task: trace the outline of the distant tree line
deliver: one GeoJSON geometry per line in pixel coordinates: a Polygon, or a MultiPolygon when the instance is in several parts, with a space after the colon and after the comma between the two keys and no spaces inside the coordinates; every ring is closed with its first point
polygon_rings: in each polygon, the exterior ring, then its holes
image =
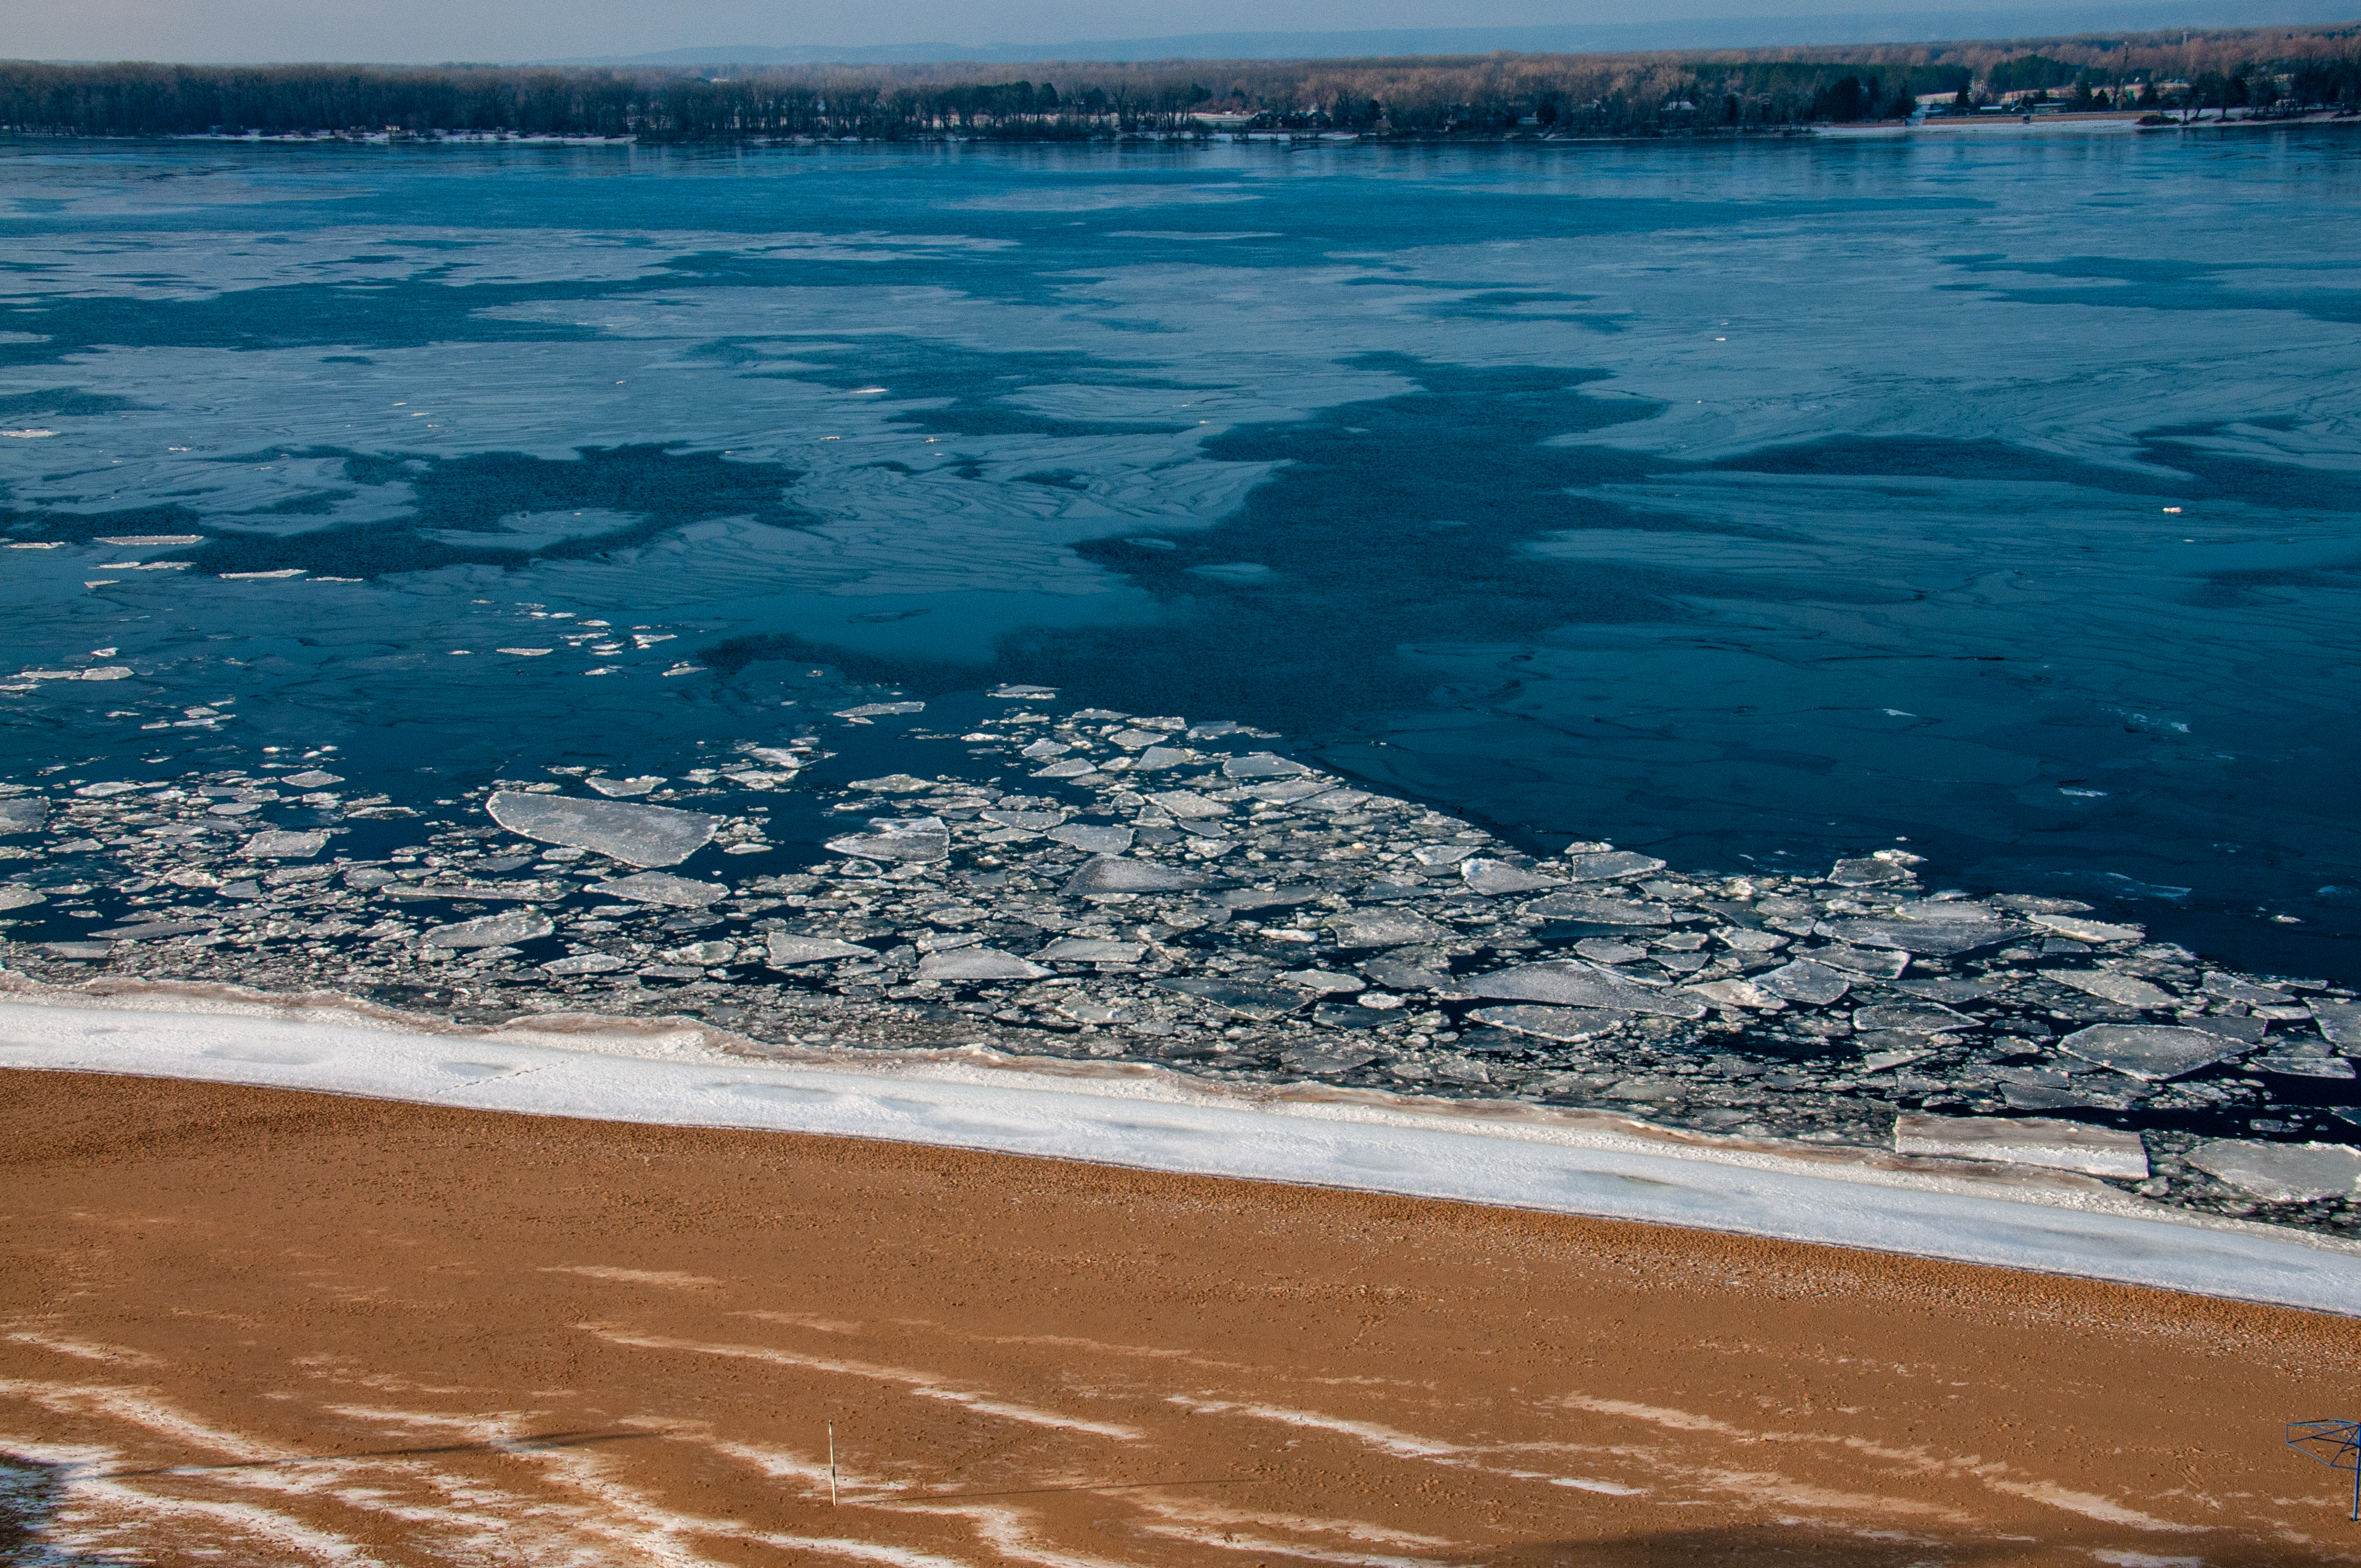
{"type": "Polygon", "coordinates": [[[2361,27],[2250,29],[1993,42],[1602,55],[1526,55],[1349,60],[1060,64],[1055,81],[991,81],[989,69],[970,64],[683,70],[320,66],[228,67],[0,63],[0,127],[21,133],[106,136],[197,134],[489,133],[710,142],[785,137],[1083,138],[1139,132],[1186,133],[1222,115],[1223,124],[1417,137],[1516,134],[1630,136],[1760,130],[1907,115],[1931,94],[1962,109],[2032,95],[2065,107],[2361,108],[2361,27]]]}

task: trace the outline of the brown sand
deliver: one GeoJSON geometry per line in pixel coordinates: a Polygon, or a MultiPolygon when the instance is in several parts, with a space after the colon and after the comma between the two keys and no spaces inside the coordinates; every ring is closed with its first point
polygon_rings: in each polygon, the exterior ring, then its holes
{"type": "Polygon", "coordinates": [[[878,1144],[529,1118],[162,1080],[0,1071],[0,1334],[1,1563],[2065,1563],[2245,1565],[2361,1562],[2340,1480],[2282,1447],[2280,1422],[2361,1404],[2352,1375],[2361,1322],[2119,1287],[1613,1223],[878,1144]],[[840,1502],[829,1503],[829,1422],[839,1442],[840,1502]]]}

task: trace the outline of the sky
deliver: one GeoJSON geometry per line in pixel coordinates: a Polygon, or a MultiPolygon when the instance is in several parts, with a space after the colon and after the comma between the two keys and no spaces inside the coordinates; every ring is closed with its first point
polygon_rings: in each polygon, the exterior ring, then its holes
{"type": "Polygon", "coordinates": [[[1183,13],[1156,0],[903,0],[887,7],[859,0],[15,0],[0,6],[0,58],[47,60],[478,61],[617,56],[713,45],[842,45],[941,42],[966,45],[1111,39],[1213,32],[1598,25],[1676,18],[1982,8],[1971,0],[1199,0],[1183,13]]]}

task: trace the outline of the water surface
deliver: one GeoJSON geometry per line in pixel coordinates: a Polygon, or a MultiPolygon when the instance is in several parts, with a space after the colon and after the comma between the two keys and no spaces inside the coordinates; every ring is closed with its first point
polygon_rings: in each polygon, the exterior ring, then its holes
{"type": "MultiPolygon", "coordinates": [[[[788,736],[853,686],[938,698],[1011,680],[1059,687],[1062,703],[1267,726],[1300,755],[1544,847],[1604,839],[1698,871],[1801,868],[1906,841],[1928,885],[2072,895],[2250,970],[2351,978],[2361,900],[2351,697],[2356,653],[2356,139],[2324,128],[2238,137],[2060,137],[2001,145],[1779,142],[1497,148],[351,148],[16,141],[0,158],[0,508],[14,549],[0,558],[0,718],[11,779],[159,777],[313,753],[364,788],[423,806],[501,773],[557,764],[674,774],[730,742],[788,736]]],[[[818,826],[776,854],[818,859],[818,826]]]]}

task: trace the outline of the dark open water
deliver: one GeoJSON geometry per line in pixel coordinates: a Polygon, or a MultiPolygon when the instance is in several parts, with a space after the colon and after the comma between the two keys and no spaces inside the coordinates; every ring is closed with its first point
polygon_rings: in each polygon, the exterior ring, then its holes
{"type": "MultiPolygon", "coordinates": [[[[2361,911],[2354,704],[2361,638],[2359,137],[2326,129],[2232,137],[2053,137],[2003,142],[1429,148],[508,149],[13,143],[0,157],[0,584],[1,754],[8,779],[160,778],[314,752],[361,789],[419,804],[552,762],[670,775],[871,683],[937,698],[1007,680],[1059,686],[1061,703],[1264,725],[1299,754],[1544,847],[1604,839],[1694,870],[1806,868],[1906,839],[1929,885],[2073,895],[2246,970],[2353,978],[2361,911]]],[[[782,816],[768,871],[823,854],[782,816]]],[[[885,729],[844,765],[890,762],[885,729]]]]}

